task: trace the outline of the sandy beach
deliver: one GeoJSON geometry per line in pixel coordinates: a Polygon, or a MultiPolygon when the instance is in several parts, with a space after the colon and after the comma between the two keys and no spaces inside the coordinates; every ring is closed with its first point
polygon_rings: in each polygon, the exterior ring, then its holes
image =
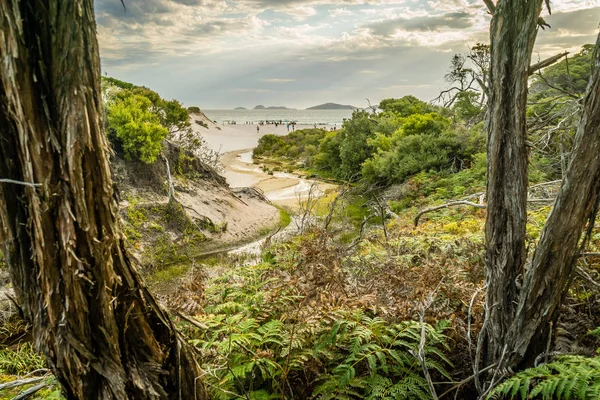
{"type": "MultiPolygon", "coordinates": [[[[295,209],[299,207],[299,201],[306,199],[314,182],[313,194],[320,195],[335,185],[303,179],[291,174],[277,172],[272,175],[267,174],[252,162],[252,149],[258,145],[259,138],[265,134],[286,135],[288,130],[286,125],[266,125],[246,124],[218,125],[202,115],[194,114],[191,121],[201,120],[209,127],[207,128],[193,122],[192,125],[195,132],[201,135],[212,149],[224,153],[221,159],[224,169],[224,175],[231,187],[254,187],[262,191],[269,200],[277,204],[295,209]]],[[[301,129],[314,127],[307,125],[296,125],[296,129],[301,129]]]]}

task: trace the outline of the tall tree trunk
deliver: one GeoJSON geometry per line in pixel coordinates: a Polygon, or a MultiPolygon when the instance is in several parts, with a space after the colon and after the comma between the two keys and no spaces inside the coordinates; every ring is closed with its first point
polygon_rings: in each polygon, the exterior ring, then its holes
{"type": "Polygon", "coordinates": [[[580,240],[587,223],[588,232],[592,230],[600,198],[600,37],[596,41],[592,74],[588,85],[581,118],[575,138],[575,145],[570,164],[533,256],[531,266],[526,269],[515,320],[512,325],[506,340],[511,351],[510,363],[516,365],[521,362],[530,363],[543,349],[548,340],[550,325],[557,317],[558,309],[571,282],[572,274],[580,254],[580,240]]]}
{"type": "Polygon", "coordinates": [[[35,187],[10,183],[0,183],[0,238],[16,294],[27,319],[32,322],[36,348],[44,353],[53,372],[59,380],[67,399],[202,399],[207,397],[200,379],[199,368],[187,344],[178,335],[171,322],[144,287],[128,256],[117,219],[117,208],[108,161],[108,145],[101,129],[102,111],[99,78],[99,59],[92,0],[0,0],[0,177],[40,185],[35,187]]]}
{"type": "Polygon", "coordinates": [[[596,45],[593,70],[585,99],[582,117],[577,131],[575,149],[565,178],[529,265],[525,265],[526,256],[525,241],[527,171],[526,167],[525,122],[528,66],[536,34],[542,0],[528,1],[501,0],[495,8],[491,27],[492,55],[488,125],[488,214],[486,222],[486,243],[487,291],[484,352],[486,364],[499,363],[499,367],[516,368],[529,365],[545,349],[551,328],[558,315],[558,310],[571,281],[571,275],[578,259],[581,236],[586,224],[590,230],[597,211],[600,193],[600,38],[596,45]]]}
{"type": "Polygon", "coordinates": [[[515,316],[518,297],[517,278],[522,274],[526,258],[525,240],[527,187],[528,183],[526,137],[526,107],[528,83],[528,71],[537,31],[537,23],[543,0],[525,1],[501,0],[495,8],[491,25],[491,61],[489,81],[488,117],[487,192],[488,209],[485,230],[486,243],[487,289],[486,310],[487,339],[485,351],[486,362],[491,364],[502,356],[505,337],[515,316]]]}

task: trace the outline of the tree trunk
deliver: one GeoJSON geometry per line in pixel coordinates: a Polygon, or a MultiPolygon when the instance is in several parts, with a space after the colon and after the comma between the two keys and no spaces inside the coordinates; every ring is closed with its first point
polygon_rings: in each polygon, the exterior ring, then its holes
{"type": "Polygon", "coordinates": [[[487,366],[497,362],[500,368],[529,366],[546,347],[552,323],[558,316],[558,311],[569,285],[578,257],[581,236],[587,222],[589,231],[593,225],[600,197],[600,81],[600,39],[597,43],[593,69],[569,167],[530,264],[526,266],[525,236],[527,183],[526,131],[525,120],[527,89],[527,72],[543,0],[519,1],[501,0],[495,9],[491,27],[492,53],[488,123],[488,214],[486,222],[486,248],[487,286],[484,356],[487,366]]]}
{"type": "Polygon", "coordinates": [[[509,362],[515,365],[523,361],[527,364],[531,363],[547,344],[550,325],[558,316],[558,310],[571,281],[572,274],[580,254],[580,240],[584,229],[588,223],[588,232],[592,230],[600,198],[600,36],[596,43],[592,73],[584,101],[582,115],[575,139],[575,145],[570,164],[533,256],[531,266],[526,270],[516,316],[506,340],[512,352],[509,362]]]}
{"type": "Polygon", "coordinates": [[[128,256],[117,219],[117,207],[108,161],[108,145],[101,128],[102,113],[98,48],[92,0],[0,0],[0,177],[40,185],[36,187],[0,182],[0,238],[16,294],[26,317],[32,324],[36,348],[45,354],[50,367],[62,385],[64,395],[69,399],[202,399],[207,397],[199,377],[199,368],[188,346],[177,333],[170,320],[144,287],[128,256]]]}
{"type": "Polygon", "coordinates": [[[525,240],[527,187],[528,183],[526,137],[526,107],[528,83],[528,71],[537,30],[537,23],[543,0],[525,1],[501,0],[495,8],[491,26],[491,58],[488,107],[487,201],[488,207],[485,230],[486,244],[487,287],[486,312],[487,324],[485,358],[488,364],[497,361],[502,355],[505,337],[515,316],[518,297],[517,278],[522,274],[526,258],[525,240]]]}

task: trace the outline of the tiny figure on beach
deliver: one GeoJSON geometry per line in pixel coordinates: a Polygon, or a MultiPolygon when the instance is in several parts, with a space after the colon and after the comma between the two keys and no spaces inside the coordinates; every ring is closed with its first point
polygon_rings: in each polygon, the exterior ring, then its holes
{"type": "Polygon", "coordinates": [[[287,127],[287,131],[289,134],[290,125],[288,122],[287,127]]]}
{"type": "Polygon", "coordinates": [[[258,134],[260,130],[260,129],[259,125],[258,124],[256,128],[257,132],[258,134]]]}

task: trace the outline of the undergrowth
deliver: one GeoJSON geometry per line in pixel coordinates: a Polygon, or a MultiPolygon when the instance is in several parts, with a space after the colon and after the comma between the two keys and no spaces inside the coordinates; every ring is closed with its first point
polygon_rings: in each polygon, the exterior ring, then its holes
{"type": "Polygon", "coordinates": [[[453,365],[448,356],[461,329],[455,322],[465,314],[463,306],[482,277],[475,271],[480,263],[478,243],[448,252],[440,241],[392,237],[388,245],[383,245],[378,237],[370,237],[356,252],[348,253],[345,244],[338,242],[326,232],[315,229],[282,243],[276,243],[263,253],[263,261],[256,265],[223,266],[224,271],[197,288],[199,306],[193,313],[203,330],[182,321],[182,329],[200,351],[208,387],[215,399],[249,398],[254,399],[286,398],[291,399],[425,399],[432,397],[418,357],[423,332],[423,352],[426,365],[435,382],[453,380],[449,370],[453,365]],[[438,285],[438,293],[427,313],[423,331],[419,317],[420,301],[438,285]],[[449,272],[457,263],[467,264],[470,268],[460,268],[461,273],[449,272]],[[391,275],[402,276],[407,285],[400,285],[391,275]]]}
{"type": "Polygon", "coordinates": [[[522,371],[507,380],[492,390],[487,399],[499,399],[503,398],[514,399],[564,399],[583,400],[600,398],[600,357],[568,356],[563,356],[550,363],[522,371]]]}

